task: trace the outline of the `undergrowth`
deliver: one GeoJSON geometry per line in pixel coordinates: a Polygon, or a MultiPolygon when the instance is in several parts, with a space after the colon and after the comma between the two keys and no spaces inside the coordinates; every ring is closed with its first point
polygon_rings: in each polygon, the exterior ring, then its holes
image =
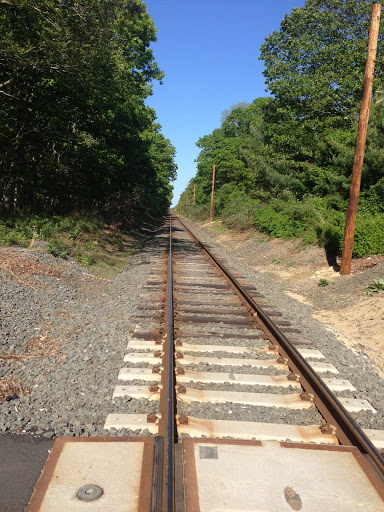
{"type": "MultiPolygon", "coordinates": [[[[214,219],[223,221],[228,227],[239,231],[255,227],[259,232],[264,233],[273,238],[291,239],[300,238],[304,245],[318,245],[340,255],[342,251],[347,204],[333,201],[332,197],[320,197],[308,195],[301,200],[296,199],[292,192],[282,192],[278,198],[274,198],[264,202],[237,192],[226,196],[226,201],[218,202],[214,210],[214,219]]],[[[356,224],[355,236],[353,248],[353,257],[358,258],[375,254],[380,255],[384,254],[384,219],[382,213],[374,212],[368,208],[364,198],[360,203],[356,224]]],[[[190,207],[183,214],[192,219],[200,221],[209,218],[209,205],[190,207]]]]}
{"type": "Polygon", "coordinates": [[[82,266],[89,267],[97,263],[98,258],[105,260],[113,254],[124,252],[124,256],[129,256],[135,253],[140,245],[136,244],[133,248],[131,243],[127,244],[127,233],[118,226],[108,225],[100,218],[82,214],[73,214],[68,216],[50,215],[39,215],[22,213],[18,215],[8,216],[0,220],[0,245],[10,246],[16,245],[33,248],[38,242],[47,242],[46,247],[47,252],[58,258],[66,259],[71,257],[77,260],[82,266]]]}

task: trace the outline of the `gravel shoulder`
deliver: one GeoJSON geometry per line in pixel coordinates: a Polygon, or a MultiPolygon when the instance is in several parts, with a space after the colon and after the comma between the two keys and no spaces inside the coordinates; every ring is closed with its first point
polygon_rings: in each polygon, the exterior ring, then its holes
{"type": "Polygon", "coordinates": [[[128,412],[144,412],[142,402],[124,398],[112,400],[112,395],[123,360],[129,336],[134,328],[133,317],[142,286],[146,283],[153,259],[158,251],[155,231],[149,232],[142,248],[128,259],[124,269],[111,279],[103,279],[92,275],[73,260],[59,260],[39,249],[0,248],[1,333],[0,364],[0,432],[32,433],[49,439],[56,435],[77,436],[110,435],[103,428],[107,414],[124,410],[128,412]]]}

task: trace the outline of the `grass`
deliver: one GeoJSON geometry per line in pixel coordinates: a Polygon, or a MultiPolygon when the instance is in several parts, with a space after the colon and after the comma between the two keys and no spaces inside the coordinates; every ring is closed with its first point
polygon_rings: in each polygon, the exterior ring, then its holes
{"type": "Polygon", "coordinates": [[[128,232],[120,229],[116,226],[106,224],[100,218],[87,215],[75,214],[67,216],[49,215],[34,215],[22,214],[17,216],[10,216],[0,220],[0,244],[5,246],[16,245],[32,248],[39,242],[46,242],[46,248],[47,252],[58,258],[66,259],[72,257],[91,272],[101,277],[110,277],[121,271],[128,259],[140,249],[142,241],[145,236],[142,232],[128,232]]]}

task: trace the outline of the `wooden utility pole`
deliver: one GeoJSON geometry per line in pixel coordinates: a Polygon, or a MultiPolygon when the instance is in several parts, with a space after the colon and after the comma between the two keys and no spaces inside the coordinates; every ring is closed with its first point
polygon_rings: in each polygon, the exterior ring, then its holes
{"type": "Polygon", "coordinates": [[[210,223],[212,223],[213,213],[213,206],[214,192],[215,174],[215,165],[213,166],[212,183],[211,201],[210,216],[210,223]]]}
{"type": "Polygon", "coordinates": [[[380,2],[372,5],[372,12],[366,64],[360,114],[351,181],[349,201],[346,220],[344,239],[340,272],[341,275],[348,275],[350,272],[354,236],[361,180],[361,175],[363,164],[367,132],[372,91],[375,62],[380,21],[381,7],[380,2]]]}
{"type": "Polygon", "coordinates": [[[194,192],[193,203],[193,207],[195,204],[195,199],[196,189],[196,185],[194,185],[194,192]]]}
{"type": "Polygon", "coordinates": [[[188,206],[188,192],[186,195],[186,209],[188,206]]]}

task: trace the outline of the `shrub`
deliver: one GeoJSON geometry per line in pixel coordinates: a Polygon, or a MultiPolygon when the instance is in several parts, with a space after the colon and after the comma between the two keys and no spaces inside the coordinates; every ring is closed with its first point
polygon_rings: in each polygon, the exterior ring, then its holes
{"type": "Polygon", "coordinates": [[[71,249],[59,239],[57,238],[53,238],[55,239],[50,240],[48,244],[47,251],[49,253],[56,257],[60,258],[65,259],[71,254],[71,249]]]}
{"type": "MultiPolygon", "coordinates": [[[[193,206],[190,206],[182,211],[182,215],[195,221],[199,221],[201,222],[205,221],[209,219],[210,213],[210,204],[201,204],[197,205],[197,204],[193,206]]],[[[175,211],[176,214],[180,212],[176,211],[175,211]]]]}
{"type": "Polygon", "coordinates": [[[222,216],[223,223],[231,228],[241,230],[250,228],[253,224],[253,219],[255,208],[257,207],[258,201],[250,199],[250,198],[244,195],[230,198],[222,216]]]}
{"type": "Polygon", "coordinates": [[[373,254],[384,255],[384,219],[382,215],[377,215],[375,216],[358,216],[356,226],[353,250],[353,256],[357,258],[373,254]]]}

